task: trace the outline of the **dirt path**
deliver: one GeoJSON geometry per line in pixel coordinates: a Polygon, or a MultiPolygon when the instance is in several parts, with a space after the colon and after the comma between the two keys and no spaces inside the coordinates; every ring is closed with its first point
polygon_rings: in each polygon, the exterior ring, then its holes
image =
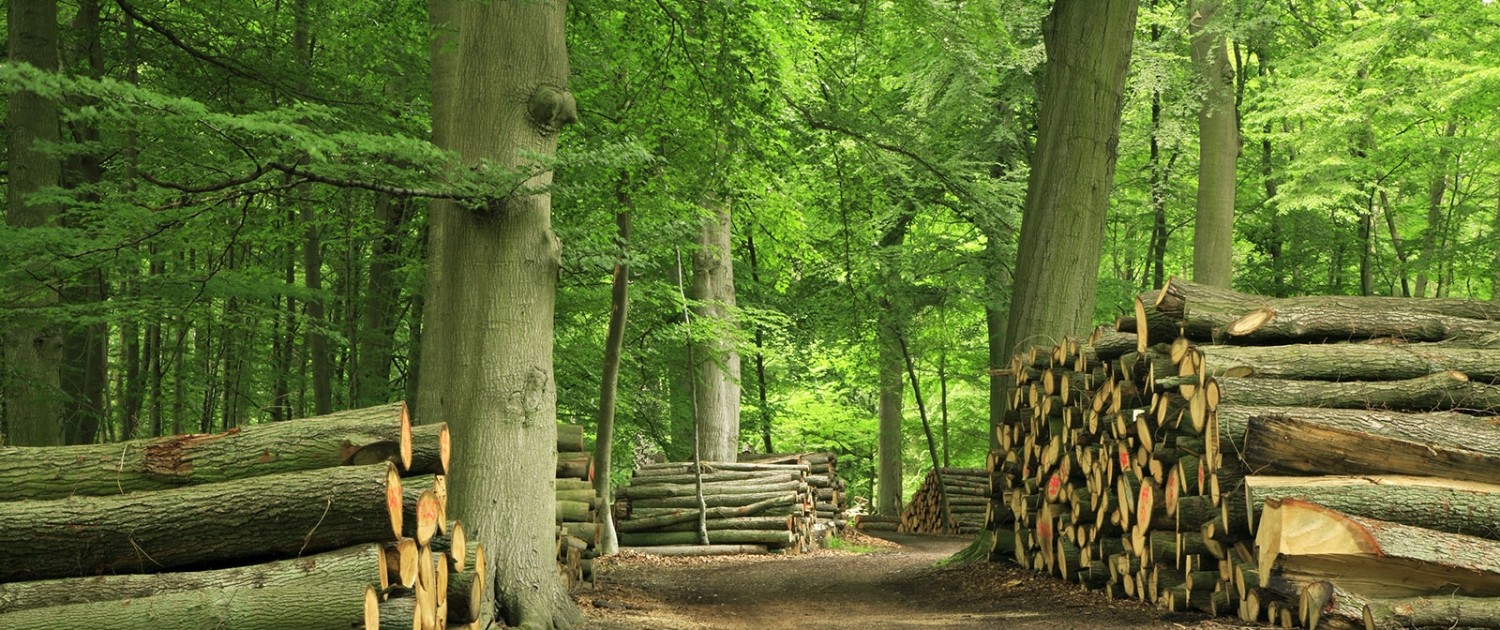
{"type": "Polygon", "coordinates": [[[1113,601],[1048,578],[1039,578],[1008,564],[988,563],[958,568],[934,568],[933,564],[966,546],[968,539],[907,536],[891,536],[899,546],[871,553],[824,552],[801,556],[755,556],[679,559],[637,558],[617,562],[601,569],[600,587],[580,599],[591,619],[589,627],[604,630],[728,630],[860,628],[1011,628],[1027,630],[1122,628],[1143,629],[1169,628],[1222,629],[1236,627],[1197,615],[1172,615],[1132,602],[1113,601]]]}

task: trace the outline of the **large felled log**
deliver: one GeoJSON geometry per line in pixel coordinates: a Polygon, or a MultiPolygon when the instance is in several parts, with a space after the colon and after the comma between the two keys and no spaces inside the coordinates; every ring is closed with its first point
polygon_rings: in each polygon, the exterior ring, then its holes
{"type": "Polygon", "coordinates": [[[1360,516],[1453,533],[1459,533],[1500,540],[1500,485],[1424,477],[1376,476],[1292,477],[1246,476],[1244,482],[1248,515],[1272,499],[1300,499],[1355,516],[1360,516]]]}
{"type": "MultiPolygon", "coordinates": [[[[684,508],[673,510],[667,513],[619,520],[616,524],[617,531],[646,531],[675,524],[698,520],[698,510],[684,508]]],[[[706,519],[722,519],[753,516],[779,506],[791,506],[797,501],[797,497],[790,493],[786,493],[745,506],[708,508],[705,515],[706,519]]]]}
{"type": "Polygon", "coordinates": [[[1372,344],[1351,343],[1347,344],[1305,344],[1278,346],[1201,346],[1197,348],[1202,357],[1204,371],[1211,376],[1244,376],[1312,380],[1392,380],[1409,379],[1454,370],[1465,374],[1472,380],[1492,383],[1500,381],[1500,349],[1477,349],[1438,344],[1372,344]]]}
{"type": "Polygon", "coordinates": [[[1449,370],[1412,379],[1385,381],[1347,381],[1337,382],[1256,378],[1216,378],[1220,393],[1220,404],[1233,405],[1325,407],[1363,409],[1368,408],[1422,411],[1456,409],[1475,411],[1500,411],[1500,386],[1472,382],[1461,372],[1449,370]]]}
{"type": "Polygon", "coordinates": [[[380,583],[381,545],[366,544],[288,560],[218,570],[149,574],[124,574],[5,583],[0,584],[0,613],[59,605],[132,599],[207,589],[298,587],[310,587],[333,582],[357,584],[380,583]]]}
{"type": "MultiPolygon", "coordinates": [[[[1282,298],[1270,298],[1187,281],[1174,277],[1159,291],[1154,301],[1155,307],[1176,318],[1190,317],[1191,311],[1238,313],[1234,319],[1258,308],[1286,309],[1290,308],[1323,309],[1388,313],[1425,313],[1472,319],[1500,321],[1500,305],[1480,300],[1451,298],[1420,299],[1380,296],[1306,296],[1282,298]]],[[[1230,320],[1225,320],[1219,326],[1227,325],[1230,320]]]]}
{"type": "Polygon", "coordinates": [[[202,563],[314,553],[361,543],[394,540],[402,530],[400,477],[393,464],[334,468],[276,475],[134,495],[0,503],[0,581],[117,573],[155,572],[202,563]]]}
{"type": "Polygon", "coordinates": [[[1388,337],[1410,342],[1434,342],[1454,340],[1478,341],[1482,343],[1500,333],[1500,322],[1469,319],[1438,314],[1367,310],[1329,307],[1268,307],[1254,310],[1228,324],[1225,329],[1230,341],[1286,343],[1342,341],[1388,337]]]}
{"type": "Polygon", "coordinates": [[[592,454],[583,452],[562,452],[557,454],[556,477],[561,478],[570,478],[592,480],[595,473],[592,454]]]}
{"type": "Polygon", "coordinates": [[[34,630],[38,628],[88,628],[92,630],[201,630],[205,628],[230,628],[252,630],[284,630],[290,628],[309,630],[347,630],[365,619],[365,584],[334,582],[322,585],[305,585],[269,588],[204,589],[149,597],[28,609],[0,615],[0,630],[34,630]]]}
{"type": "Polygon", "coordinates": [[[1489,597],[1500,596],[1500,542],[1344,514],[1310,502],[1291,499],[1269,501],[1265,506],[1256,538],[1261,586],[1268,586],[1277,572],[1309,580],[1334,579],[1341,588],[1372,597],[1413,597],[1439,593],[1489,597]]]}
{"type": "Polygon", "coordinates": [[[1493,419],[1448,412],[1406,414],[1394,412],[1305,408],[1278,408],[1250,418],[1245,431],[1243,459],[1252,469],[1310,474],[1364,474],[1431,475],[1453,479],[1486,482],[1500,479],[1500,426],[1493,419]]]}
{"type": "MultiPolygon", "coordinates": [[[[0,447],[0,501],[57,499],[72,496],[100,496],[163,489],[359,463],[377,463],[388,453],[399,458],[404,437],[410,454],[411,428],[401,402],[300,420],[256,425],[217,434],[183,435],[107,444],[54,447],[0,447]]],[[[430,432],[443,425],[431,425],[430,432]]]]}

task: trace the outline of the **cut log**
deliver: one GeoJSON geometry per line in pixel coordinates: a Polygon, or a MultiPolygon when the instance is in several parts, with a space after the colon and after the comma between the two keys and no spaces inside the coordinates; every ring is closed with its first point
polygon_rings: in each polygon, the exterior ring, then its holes
{"type": "MultiPolygon", "coordinates": [[[[704,495],[752,494],[757,493],[786,492],[807,492],[807,485],[799,480],[768,484],[752,484],[736,481],[737,482],[703,483],[701,489],[704,495]]],[[[616,496],[633,500],[675,497],[695,497],[699,488],[696,485],[676,485],[625,486],[618,488],[616,496]]]]}
{"type": "Polygon", "coordinates": [[[1311,380],[1396,380],[1416,378],[1455,369],[1477,382],[1495,383],[1500,380],[1500,349],[1473,349],[1440,344],[1306,344],[1279,346],[1200,346],[1197,350],[1201,353],[1206,374],[1213,376],[1243,376],[1311,380]]]}
{"type": "Polygon", "coordinates": [[[200,630],[206,627],[222,628],[280,630],[295,628],[306,630],[347,630],[365,619],[366,583],[331,582],[326,584],[262,588],[203,589],[148,597],[28,609],[0,615],[0,630],[33,630],[39,628],[87,628],[91,630],[200,630]]]}
{"type": "Polygon", "coordinates": [[[580,452],[584,451],[584,427],[578,424],[558,423],[557,440],[557,448],[558,452],[580,452]]]}
{"type": "Polygon", "coordinates": [[[1308,474],[1370,474],[1429,475],[1461,480],[1488,482],[1500,479],[1500,424],[1494,420],[1449,412],[1410,414],[1391,412],[1305,408],[1278,408],[1250,418],[1245,433],[1243,459],[1254,470],[1308,474]]]}
{"type": "Polygon", "coordinates": [[[379,582],[380,555],[384,553],[379,544],[364,544],[315,555],[254,565],[207,571],[163,573],[146,575],[128,574],[56,579],[0,584],[0,614],[25,609],[83,603],[135,599],[207,589],[302,587],[315,588],[320,584],[341,583],[360,585],[379,582]]]}
{"type": "Polygon", "coordinates": [[[1385,381],[1348,381],[1338,382],[1251,378],[1216,378],[1221,391],[1221,403],[1229,405],[1289,406],[1422,411],[1458,409],[1487,412],[1500,412],[1500,386],[1472,382],[1461,372],[1448,370],[1412,379],[1385,381]]]}
{"type": "MultiPolygon", "coordinates": [[[[675,524],[698,520],[698,509],[676,509],[668,513],[646,517],[623,519],[616,523],[617,531],[646,531],[675,524]]],[[[739,507],[724,507],[708,508],[706,519],[721,519],[754,516],[774,507],[793,505],[797,500],[795,495],[787,493],[748,505],[739,507]]]]}
{"type": "Polygon", "coordinates": [[[394,540],[402,532],[400,477],[393,464],[368,466],[353,466],[267,476],[215,484],[117,497],[74,497],[69,499],[0,503],[0,581],[115,573],[155,572],[202,563],[313,553],[362,543],[394,540]]]}
{"type": "Polygon", "coordinates": [[[1311,296],[1280,298],[1271,298],[1190,282],[1174,277],[1160,290],[1154,302],[1157,308],[1174,317],[1183,317],[1186,308],[1197,304],[1201,308],[1219,311],[1246,313],[1257,308],[1279,308],[1336,309],[1342,310],[1389,313],[1425,313],[1473,319],[1500,321],[1500,304],[1478,300],[1453,298],[1429,298],[1419,299],[1379,296],[1311,296]]]}
{"type": "MultiPolygon", "coordinates": [[[[705,520],[704,524],[709,531],[730,530],[783,530],[791,531],[794,526],[794,516],[751,516],[705,520]]],[[[649,530],[661,532],[697,531],[698,524],[694,522],[683,522],[662,526],[649,530]]],[[[643,530],[619,530],[635,533],[643,530]]]]}
{"type": "MultiPolygon", "coordinates": [[[[730,462],[702,462],[703,472],[708,473],[728,471],[732,472],[763,471],[800,471],[806,474],[810,474],[810,467],[806,464],[765,464],[730,462]]],[[[634,474],[638,477],[665,474],[691,474],[693,470],[692,462],[666,462],[668,463],[647,464],[636,469],[634,474]]]]}
{"type": "Polygon", "coordinates": [[[1267,501],[1256,538],[1261,586],[1268,586],[1277,567],[1285,574],[1299,576],[1309,582],[1324,579],[1334,579],[1341,588],[1372,597],[1414,597],[1440,593],[1487,597],[1500,596],[1500,542],[1348,515],[1310,502],[1289,499],[1267,501]]]}
{"type": "MultiPolygon", "coordinates": [[[[773,471],[767,472],[742,471],[732,472],[707,473],[702,476],[702,481],[706,484],[725,482],[754,480],[758,483],[777,483],[803,480],[805,475],[799,471],[773,471]]],[[[663,484],[692,484],[696,482],[695,476],[691,474],[651,475],[633,477],[626,485],[619,487],[642,487],[663,484]]]]}
{"type": "MultiPolygon", "coordinates": [[[[742,544],[789,545],[796,541],[794,534],[786,529],[777,530],[726,530],[709,532],[710,543],[721,544],[725,543],[742,544]]],[[[694,531],[684,532],[620,532],[618,535],[621,546],[690,545],[699,541],[698,532],[694,531]]]]}
{"type": "MultiPolygon", "coordinates": [[[[769,493],[732,494],[724,495],[705,495],[704,500],[707,507],[734,507],[750,505],[762,501],[788,495],[796,495],[791,492],[773,492],[769,493]]],[[[698,507],[697,497],[670,497],[651,499],[634,499],[628,500],[632,508],[694,508],[698,507]]]]}
{"type": "Polygon", "coordinates": [[[770,552],[765,545],[747,544],[728,544],[694,545],[671,545],[632,547],[622,546],[619,551],[653,555],[670,556],[702,556],[725,555],[754,554],[765,554],[770,552]]]}
{"type": "Polygon", "coordinates": [[[1372,476],[1290,477],[1248,476],[1244,478],[1247,507],[1259,508],[1269,499],[1297,499],[1318,504],[1343,513],[1442,531],[1500,540],[1500,485],[1425,477],[1372,476]]]}
{"type": "Polygon", "coordinates": [[[1429,313],[1417,313],[1329,307],[1267,307],[1254,310],[1228,324],[1225,329],[1231,341],[1257,343],[1327,342],[1382,338],[1393,338],[1408,342],[1434,342],[1454,340],[1476,340],[1481,342],[1500,333],[1500,321],[1479,320],[1429,313]]]}
{"type": "Polygon", "coordinates": [[[408,426],[403,403],[396,403],[301,420],[255,425],[218,434],[182,435],[118,443],[59,447],[0,447],[0,501],[60,499],[72,496],[101,496],[165,489],[352,464],[360,450],[380,445],[391,453],[399,453],[403,426],[408,426]]]}
{"type": "Polygon", "coordinates": [[[557,454],[556,477],[561,478],[570,478],[592,480],[595,473],[593,459],[591,453],[577,452],[564,452],[557,454]]]}

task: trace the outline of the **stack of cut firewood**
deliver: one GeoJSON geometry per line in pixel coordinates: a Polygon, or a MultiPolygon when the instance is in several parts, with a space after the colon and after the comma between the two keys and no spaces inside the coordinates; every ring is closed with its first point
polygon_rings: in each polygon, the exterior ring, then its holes
{"type": "Polygon", "coordinates": [[[904,533],[950,534],[967,534],[976,532],[983,528],[991,499],[990,474],[987,469],[959,468],[941,468],[941,493],[939,486],[939,476],[931,470],[901,515],[897,531],[904,533]],[[949,521],[944,519],[946,499],[949,521]]]}
{"type": "Polygon", "coordinates": [[[831,452],[804,452],[798,453],[755,454],[741,453],[737,461],[744,463],[787,464],[806,464],[809,468],[809,475],[805,478],[812,489],[816,500],[815,509],[817,520],[835,527],[841,527],[844,523],[844,497],[845,483],[838,475],[836,454],[831,452]]]}
{"type": "Polygon", "coordinates": [[[1342,297],[1265,298],[1173,280],[1164,289],[1138,297],[1134,314],[1082,344],[1070,341],[1018,355],[1007,370],[1016,382],[1012,410],[996,436],[1001,448],[990,455],[998,497],[990,507],[989,527],[996,530],[992,554],[1121,596],[1145,599],[1175,610],[1196,609],[1291,627],[1500,627],[1500,485],[1500,377],[1500,304],[1467,300],[1342,297]]]}
{"type": "Polygon", "coordinates": [[[646,465],[636,469],[629,483],[616,489],[615,520],[620,546],[660,554],[694,555],[733,551],[760,552],[775,549],[799,551],[810,548],[815,518],[815,495],[808,482],[809,464],[772,464],[733,462],[703,462],[701,474],[702,503],[705,509],[700,511],[699,495],[700,475],[695,474],[692,463],[675,462],[646,465]],[[708,545],[704,545],[699,532],[700,512],[707,531],[708,545]]]}
{"type": "Polygon", "coordinates": [[[462,524],[445,520],[449,450],[446,424],[411,426],[403,404],[398,403],[302,420],[254,426],[213,435],[186,435],[101,445],[0,450],[0,629],[55,627],[106,628],[285,628],[476,627],[486,591],[483,549],[466,544],[462,524]]]}
{"type": "Polygon", "coordinates": [[[599,519],[603,501],[598,496],[592,482],[594,473],[592,454],[585,450],[584,434],[582,425],[558,424],[558,458],[556,488],[556,518],[558,526],[556,548],[560,574],[570,590],[593,587],[593,560],[596,556],[600,533],[599,519]]]}

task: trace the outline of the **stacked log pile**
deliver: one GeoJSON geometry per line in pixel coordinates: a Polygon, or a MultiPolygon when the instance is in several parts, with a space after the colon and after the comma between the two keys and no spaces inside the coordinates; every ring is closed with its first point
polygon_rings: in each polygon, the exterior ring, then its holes
{"type": "Polygon", "coordinates": [[[186,435],[101,445],[0,450],[0,629],[55,627],[118,628],[390,628],[476,627],[486,591],[483,548],[467,546],[462,524],[445,520],[449,449],[446,425],[412,426],[402,403],[247,428],[211,435],[186,435]]]}
{"type": "Polygon", "coordinates": [[[690,462],[648,464],[636,469],[630,482],[616,490],[615,523],[621,548],[660,554],[684,555],[735,552],[765,552],[769,550],[805,551],[811,547],[815,518],[816,495],[808,481],[809,464],[772,464],[733,462],[704,462],[701,477],[708,545],[703,545],[698,531],[700,511],[697,490],[698,479],[690,462]]]}
{"type": "Polygon", "coordinates": [[[585,450],[583,425],[558,424],[556,497],[557,501],[556,516],[557,526],[556,548],[559,572],[570,591],[593,587],[593,560],[596,556],[601,532],[599,521],[603,502],[592,485],[594,471],[592,453],[585,450]]]}
{"type": "Polygon", "coordinates": [[[1016,383],[1012,408],[990,459],[996,493],[987,523],[996,533],[991,554],[1123,597],[1141,598],[1174,610],[1195,609],[1290,627],[1377,628],[1500,626],[1500,485],[1500,367],[1500,304],[1464,300],[1326,297],[1270,299],[1173,280],[1164,289],[1138,297],[1134,314],[1082,344],[1070,341],[1015,356],[1008,371],[1016,383]]]}
{"type": "Polygon", "coordinates": [[[942,534],[972,534],[983,528],[991,499],[990,474],[987,469],[961,468],[941,468],[941,480],[943,492],[939,492],[939,475],[930,471],[902,514],[896,531],[904,533],[942,534]],[[951,519],[945,527],[943,502],[945,498],[951,519]]]}
{"type": "Polygon", "coordinates": [[[844,523],[844,497],[845,483],[838,475],[836,454],[831,452],[805,452],[799,453],[755,454],[742,453],[737,460],[742,463],[787,464],[806,464],[810,472],[806,479],[813,492],[816,502],[814,508],[818,522],[827,524],[833,527],[842,527],[844,523]]]}

